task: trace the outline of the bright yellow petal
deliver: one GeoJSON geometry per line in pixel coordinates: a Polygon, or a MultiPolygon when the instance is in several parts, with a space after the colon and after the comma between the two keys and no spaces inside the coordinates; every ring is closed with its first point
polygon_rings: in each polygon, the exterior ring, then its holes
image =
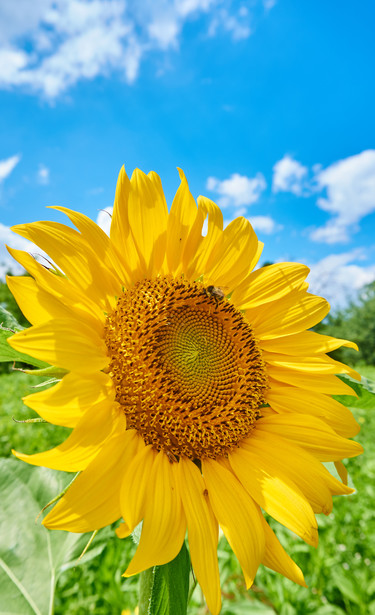
{"type": "Polygon", "coordinates": [[[344,485],[348,485],[348,472],[345,466],[342,462],[343,461],[336,461],[334,463],[336,470],[338,473],[344,485]]]}
{"type": "Polygon", "coordinates": [[[183,256],[183,273],[190,279],[196,279],[206,272],[208,259],[217,242],[219,241],[223,231],[223,217],[220,208],[212,201],[204,197],[198,197],[198,208],[195,220],[188,235],[183,256]],[[206,235],[202,237],[202,227],[204,220],[208,215],[208,226],[206,235]]]}
{"type": "Polygon", "coordinates": [[[131,459],[137,447],[139,437],[134,430],[127,430],[114,437],[107,440],[98,454],[85,471],[78,476],[67,492],[45,518],[42,524],[51,529],[59,529],[74,532],[86,532],[95,530],[110,524],[121,517],[119,492],[124,472],[131,459]]]}
{"type": "Polygon", "coordinates": [[[329,424],[335,432],[344,437],[353,437],[358,433],[360,428],[349,409],[328,395],[311,391],[306,396],[306,390],[302,388],[298,388],[290,386],[276,385],[276,382],[266,393],[266,397],[267,401],[274,410],[279,413],[301,413],[302,415],[309,414],[316,416],[329,424]]]}
{"type": "Polygon", "coordinates": [[[253,452],[243,446],[229,455],[229,460],[233,470],[245,488],[263,510],[294,532],[309,544],[316,546],[318,541],[317,524],[311,506],[295,484],[285,476],[279,476],[279,470],[276,458],[271,462],[260,454],[253,452]]]}
{"type": "Polygon", "coordinates": [[[255,336],[261,340],[265,340],[273,338],[281,337],[302,331],[313,326],[322,320],[327,314],[329,310],[329,304],[322,298],[310,295],[303,291],[295,290],[283,298],[266,304],[259,307],[246,310],[246,316],[248,320],[253,327],[255,336]]]}
{"type": "Polygon", "coordinates": [[[47,253],[54,262],[61,269],[77,288],[81,290],[104,310],[109,310],[115,306],[115,297],[121,293],[121,285],[115,275],[101,263],[94,251],[94,247],[90,246],[77,231],[60,223],[45,221],[11,227],[13,231],[31,241],[47,253]]]}
{"type": "Polygon", "coordinates": [[[338,461],[342,459],[356,456],[362,453],[363,449],[361,445],[355,441],[349,440],[338,435],[324,422],[316,417],[298,414],[280,414],[261,419],[257,423],[257,427],[256,432],[261,431],[280,436],[294,442],[309,452],[321,461],[338,461]]]}
{"type": "Polygon", "coordinates": [[[70,427],[75,427],[83,414],[90,409],[94,413],[96,407],[106,401],[111,404],[114,402],[114,390],[111,377],[101,372],[86,377],[71,373],[66,374],[61,381],[54,386],[46,390],[29,395],[23,398],[25,405],[33,409],[43,418],[50,423],[70,427]]]}
{"type": "Polygon", "coordinates": [[[178,275],[182,272],[182,257],[188,236],[196,218],[197,212],[197,206],[193,197],[190,192],[186,178],[182,170],[178,169],[181,181],[181,183],[174,198],[168,218],[166,255],[167,265],[167,269],[171,274],[178,275]]]}
{"type": "Polygon", "coordinates": [[[209,610],[214,615],[218,615],[221,608],[221,600],[220,581],[217,557],[218,533],[218,525],[210,504],[209,496],[204,479],[196,465],[190,460],[181,458],[177,466],[178,479],[177,483],[187,520],[189,546],[193,570],[205,596],[209,610]]]}
{"type": "Polygon", "coordinates": [[[82,374],[89,374],[105,368],[109,362],[106,347],[102,338],[87,325],[72,319],[58,319],[46,323],[33,326],[18,333],[8,339],[8,343],[17,351],[25,353],[59,367],[82,374]]]}
{"type": "Polygon", "coordinates": [[[354,370],[350,367],[342,363],[336,361],[326,355],[304,356],[292,356],[288,357],[283,354],[277,354],[273,352],[263,351],[262,355],[267,364],[267,368],[270,375],[277,377],[277,372],[280,367],[283,370],[289,369],[307,373],[314,377],[318,374],[347,374],[353,378],[360,380],[361,376],[354,370]]]}
{"type": "Polygon", "coordinates": [[[315,513],[329,514],[332,509],[332,495],[338,495],[349,494],[354,492],[335,479],[315,457],[298,446],[272,432],[268,432],[257,427],[244,444],[246,449],[262,458],[263,465],[276,476],[289,479],[294,483],[311,505],[315,513]]]}
{"type": "Polygon", "coordinates": [[[65,213],[80,232],[82,236],[91,246],[95,246],[95,253],[97,257],[110,271],[114,278],[118,280],[119,285],[128,286],[132,283],[132,279],[124,259],[119,256],[113,243],[105,232],[95,223],[89,218],[83,214],[74,211],[64,207],[55,206],[51,208],[65,213]]]}
{"type": "Polygon", "coordinates": [[[164,260],[166,247],[166,236],[168,212],[163,192],[154,177],[149,177],[137,168],[131,177],[128,201],[128,218],[130,227],[143,269],[144,277],[153,277],[159,273],[164,260]]]}
{"type": "Polygon", "coordinates": [[[231,471],[219,463],[213,460],[203,460],[202,465],[202,471],[206,482],[210,500],[214,513],[222,529],[239,561],[243,571],[247,588],[251,587],[254,581],[255,575],[264,555],[265,541],[260,510],[231,471]]]}
{"type": "Polygon", "coordinates": [[[263,529],[265,536],[265,551],[262,563],[269,568],[280,573],[294,582],[302,586],[307,587],[301,570],[290,557],[283,548],[273,531],[262,516],[263,529]]]}
{"type": "Polygon", "coordinates": [[[358,351],[358,346],[353,342],[347,340],[335,338],[330,336],[323,335],[310,331],[304,331],[299,333],[292,335],[274,339],[262,340],[261,345],[262,349],[266,351],[289,355],[298,355],[305,356],[313,354],[321,354],[330,352],[342,346],[350,347],[358,351]]]}
{"type": "Polygon", "coordinates": [[[246,309],[255,308],[266,303],[278,300],[295,289],[300,289],[301,285],[304,281],[309,271],[308,267],[295,263],[278,263],[264,267],[253,272],[234,290],[231,299],[238,309],[246,309]]]}
{"type": "Polygon", "coordinates": [[[65,441],[60,445],[50,450],[40,453],[29,455],[14,451],[13,452],[16,457],[30,464],[68,472],[78,472],[84,470],[97,455],[104,442],[111,432],[118,424],[125,421],[123,414],[119,415],[118,408],[109,401],[105,401],[95,406],[94,411],[87,410],[80,419],[73,431],[65,441]]]}
{"type": "Polygon", "coordinates": [[[150,477],[153,471],[156,455],[151,445],[145,446],[143,441],[140,437],[140,443],[136,453],[127,468],[123,478],[120,493],[120,503],[122,516],[129,528],[134,529],[143,518],[145,514],[145,503],[150,485],[150,477]]]}
{"type": "Polygon", "coordinates": [[[351,395],[357,397],[356,393],[350,386],[334,375],[330,374],[326,375],[322,374],[311,375],[308,373],[299,372],[278,367],[268,371],[270,388],[278,386],[280,387],[282,383],[310,391],[327,394],[336,395],[351,395]]]}
{"type": "Polygon", "coordinates": [[[157,565],[162,565],[169,562],[177,556],[182,546],[186,530],[186,518],[183,510],[180,496],[176,487],[177,478],[176,471],[176,464],[172,464],[162,450],[155,457],[151,474],[149,478],[148,490],[145,496],[145,511],[140,541],[136,552],[124,575],[130,576],[157,565]]]}
{"type": "Polygon", "coordinates": [[[40,264],[28,253],[20,250],[15,250],[7,247],[8,251],[15,260],[21,264],[28,273],[35,278],[38,287],[50,294],[72,310],[73,314],[83,318],[88,323],[95,327],[105,321],[105,314],[96,303],[92,301],[66,278],[55,274],[51,272],[40,264]]]}
{"type": "Polygon", "coordinates": [[[117,183],[112,216],[110,232],[110,238],[118,254],[122,257],[133,283],[143,277],[143,270],[139,254],[134,242],[129,223],[128,213],[130,186],[130,181],[123,166],[120,171],[117,183]]]}
{"type": "Polygon", "coordinates": [[[47,292],[39,288],[34,280],[30,277],[15,276],[17,277],[6,276],[7,284],[23,314],[31,324],[38,324],[49,320],[52,318],[65,318],[71,316],[71,310],[58,299],[47,292]]]}
{"type": "Polygon", "coordinates": [[[248,220],[242,217],[239,217],[234,220],[224,229],[210,254],[205,267],[204,274],[205,283],[214,285],[225,288],[230,293],[243,279],[249,272],[249,264],[253,259],[257,251],[258,245],[258,239],[248,220]]]}

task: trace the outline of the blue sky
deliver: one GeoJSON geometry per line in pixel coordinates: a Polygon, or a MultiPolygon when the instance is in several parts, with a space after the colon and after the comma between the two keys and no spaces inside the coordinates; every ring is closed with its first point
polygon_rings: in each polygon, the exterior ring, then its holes
{"type": "MultiPolygon", "coordinates": [[[[256,0],[244,2],[225,0],[53,0],[1,0],[0,9],[0,243],[25,248],[25,243],[8,231],[12,224],[41,219],[62,219],[60,215],[44,208],[48,205],[61,205],[76,209],[105,224],[110,218],[99,211],[112,206],[118,171],[123,163],[130,174],[134,167],[159,172],[169,204],[179,183],[176,166],[184,168],[193,196],[203,194],[220,203],[227,221],[240,214],[249,218],[265,246],[262,261],[298,260],[311,266],[311,291],[326,295],[334,307],[342,305],[352,293],[375,278],[375,135],[374,112],[375,4],[371,1],[293,2],[289,0],[256,0]]],[[[9,266],[4,247],[0,247],[0,272],[9,266]]]]}

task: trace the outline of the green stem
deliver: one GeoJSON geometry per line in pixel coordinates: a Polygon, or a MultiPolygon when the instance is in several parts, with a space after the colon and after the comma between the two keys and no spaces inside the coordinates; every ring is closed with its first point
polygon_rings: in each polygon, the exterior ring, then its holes
{"type": "Polygon", "coordinates": [[[140,574],[139,601],[139,615],[186,615],[187,609],[189,585],[190,561],[189,555],[184,542],[180,552],[174,560],[162,566],[156,566],[145,571],[140,574]]]}

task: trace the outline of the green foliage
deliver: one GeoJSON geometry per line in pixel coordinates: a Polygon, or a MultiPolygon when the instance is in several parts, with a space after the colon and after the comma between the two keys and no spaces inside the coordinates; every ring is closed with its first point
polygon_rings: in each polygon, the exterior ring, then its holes
{"type": "Polygon", "coordinates": [[[367,285],[361,293],[357,302],[351,304],[345,309],[329,315],[325,321],[314,328],[317,332],[348,340],[353,341],[359,346],[359,352],[343,347],[331,353],[334,358],[340,361],[353,365],[360,363],[371,365],[375,365],[375,281],[367,285]]]}

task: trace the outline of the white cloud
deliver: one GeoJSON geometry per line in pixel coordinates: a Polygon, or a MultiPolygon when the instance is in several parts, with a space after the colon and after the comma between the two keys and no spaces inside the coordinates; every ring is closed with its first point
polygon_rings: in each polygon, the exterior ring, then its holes
{"type": "Polygon", "coordinates": [[[11,157],[0,161],[0,183],[6,179],[11,173],[19,162],[20,160],[20,155],[15,155],[11,157]]]}
{"type": "Polygon", "coordinates": [[[50,172],[49,168],[42,164],[40,164],[39,167],[37,175],[37,179],[39,184],[44,185],[48,185],[49,183],[49,178],[50,172]]]}
{"type": "Polygon", "coordinates": [[[128,2],[124,0],[39,0],[35,3],[28,0],[3,0],[0,4],[0,88],[22,87],[27,91],[41,94],[50,99],[55,98],[82,79],[92,79],[100,75],[108,76],[116,70],[129,84],[137,78],[142,60],[156,51],[165,51],[178,48],[181,35],[185,23],[209,13],[211,36],[220,31],[229,33],[233,40],[247,38],[251,33],[249,12],[246,5],[235,11],[233,0],[140,0],[128,2]]]}
{"type": "Polygon", "coordinates": [[[311,240],[320,241],[330,244],[349,241],[351,233],[356,232],[359,228],[358,223],[365,216],[375,211],[375,150],[366,150],[361,153],[339,161],[318,172],[315,178],[320,190],[326,189],[326,197],[322,197],[317,200],[318,207],[334,216],[324,226],[313,230],[310,235],[311,240]]]}
{"type": "Polygon", "coordinates": [[[274,173],[273,178],[272,189],[274,193],[282,191],[287,192],[291,192],[297,196],[301,196],[306,186],[306,182],[308,171],[307,167],[303,166],[300,162],[294,159],[290,156],[286,154],[283,158],[276,163],[273,168],[274,173]]]}
{"type": "Polygon", "coordinates": [[[232,205],[236,207],[240,207],[246,205],[250,205],[258,200],[262,192],[266,187],[266,182],[262,174],[258,173],[252,178],[235,173],[228,178],[222,181],[214,177],[208,177],[206,184],[206,188],[210,191],[215,192],[220,195],[217,203],[222,207],[226,207],[232,205]]]}
{"type": "Polygon", "coordinates": [[[276,5],[277,1],[278,0],[263,0],[263,4],[265,11],[269,11],[276,5]]]}
{"type": "Polygon", "coordinates": [[[311,271],[308,280],[311,292],[325,297],[331,304],[332,308],[337,308],[345,306],[350,299],[354,298],[362,287],[375,279],[375,265],[362,266],[357,263],[366,259],[363,250],[357,249],[351,251],[339,254],[333,254],[326,257],[314,264],[310,266],[311,271]]]}
{"type": "Polygon", "coordinates": [[[112,218],[113,207],[109,206],[105,208],[101,210],[100,210],[97,216],[96,224],[105,231],[105,232],[108,236],[110,234],[111,216],[112,218]]]}
{"type": "Polygon", "coordinates": [[[255,231],[269,235],[277,232],[282,230],[283,226],[277,223],[269,216],[264,216],[260,215],[258,216],[254,216],[248,218],[255,231]]]}
{"type": "Polygon", "coordinates": [[[248,38],[252,34],[252,30],[250,26],[250,15],[247,7],[243,6],[242,5],[236,14],[232,14],[229,9],[223,8],[215,12],[210,23],[208,30],[208,36],[215,36],[220,31],[225,31],[231,34],[232,40],[237,41],[248,38]]]}

